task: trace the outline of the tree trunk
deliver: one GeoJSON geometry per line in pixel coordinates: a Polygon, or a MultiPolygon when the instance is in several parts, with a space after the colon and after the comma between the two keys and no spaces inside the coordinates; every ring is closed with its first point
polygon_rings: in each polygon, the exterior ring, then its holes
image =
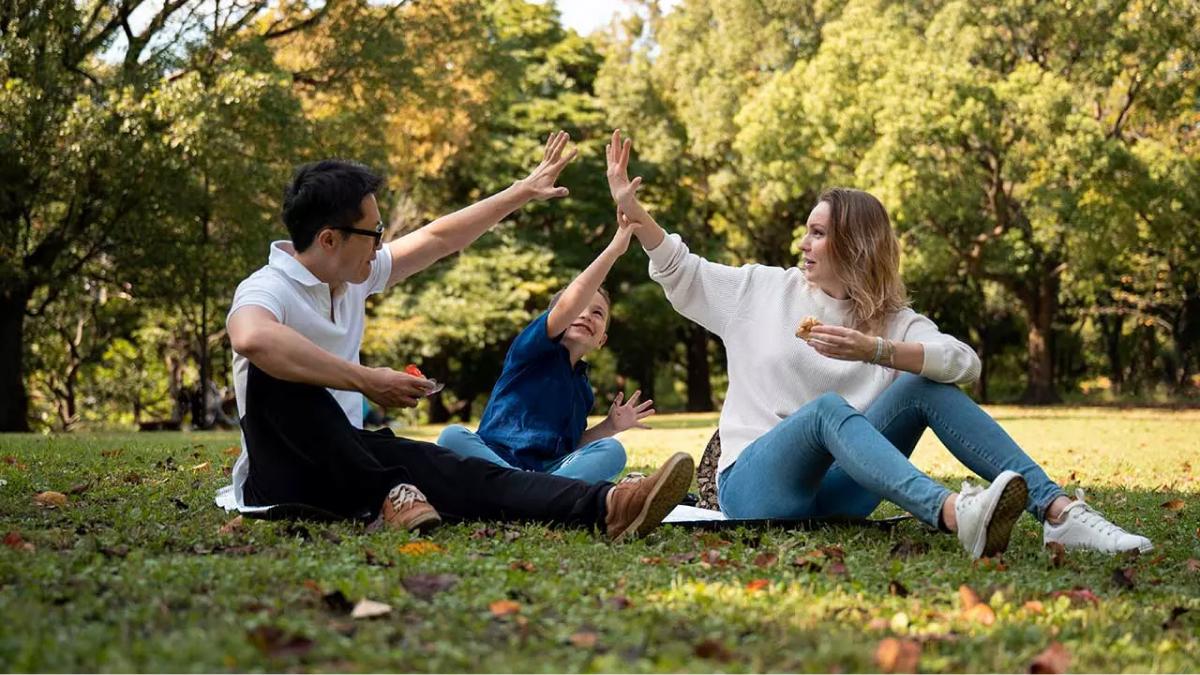
{"type": "Polygon", "coordinates": [[[656,398],[654,381],[655,379],[655,369],[653,363],[647,362],[637,369],[634,375],[639,384],[639,388],[642,393],[641,400],[648,400],[656,398]]]}
{"type": "Polygon", "coordinates": [[[28,298],[25,293],[6,291],[0,294],[0,432],[29,432],[28,401],[23,372],[23,347],[25,311],[28,298]]]}
{"type": "Polygon", "coordinates": [[[687,404],[686,411],[691,412],[711,412],[713,408],[708,352],[709,339],[707,331],[703,327],[693,324],[688,327],[686,337],[687,359],[687,404]]]}
{"type": "Polygon", "coordinates": [[[1053,322],[1058,310],[1058,289],[1059,285],[1056,275],[1041,278],[1035,291],[1025,296],[1026,312],[1029,324],[1028,343],[1027,383],[1022,402],[1036,405],[1056,403],[1062,401],[1055,387],[1054,361],[1051,342],[1053,322]]]}
{"type": "Polygon", "coordinates": [[[1105,350],[1108,361],[1110,383],[1114,394],[1121,393],[1124,383],[1124,369],[1121,361],[1120,340],[1125,320],[1124,316],[1114,315],[1112,316],[1100,316],[1099,321],[1105,344],[1105,350]]]}

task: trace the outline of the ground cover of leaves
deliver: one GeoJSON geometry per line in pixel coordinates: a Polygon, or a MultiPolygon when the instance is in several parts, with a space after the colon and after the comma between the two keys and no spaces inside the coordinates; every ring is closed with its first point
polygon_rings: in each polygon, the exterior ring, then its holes
{"type": "MultiPolygon", "coordinates": [[[[595,533],[528,524],[466,523],[443,527],[427,537],[364,530],[360,525],[236,521],[212,505],[212,492],[227,479],[237,445],[233,433],[0,435],[0,671],[223,671],[227,670],[426,671],[822,671],[1200,671],[1200,453],[1200,411],[995,407],[988,410],[1069,490],[1082,485],[1093,505],[1157,543],[1151,555],[1123,557],[1045,550],[1035,520],[1022,517],[1005,557],[972,564],[954,539],[910,521],[888,530],[837,527],[806,531],[740,529],[704,532],[667,527],[641,541],[613,546],[595,533]]],[[[677,449],[698,456],[716,424],[716,415],[675,415],[652,419],[655,429],[624,434],[632,470],[647,470],[677,449]]],[[[967,474],[929,433],[913,457],[918,465],[955,489],[967,474]]],[[[413,437],[435,439],[437,427],[405,430],[413,437]]],[[[886,505],[875,516],[896,515],[886,505]]]]}

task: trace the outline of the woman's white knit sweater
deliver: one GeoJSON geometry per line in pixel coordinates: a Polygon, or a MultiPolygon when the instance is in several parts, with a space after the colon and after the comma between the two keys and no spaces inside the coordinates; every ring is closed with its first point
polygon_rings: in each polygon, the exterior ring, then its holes
{"type": "MultiPolygon", "coordinates": [[[[719,424],[722,451],[717,474],[735,462],[745,447],[810,401],[827,392],[837,392],[859,411],[863,411],[896,379],[898,372],[887,367],[825,357],[794,334],[802,318],[812,315],[825,324],[848,326],[851,302],[832,298],[808,282],[800,269],[750,265],[734,267],[713,263],[691,253],[678,235],[673,234],[648,253],[650,276],[661,285],[675,310],[723,339],[728,359],[729,384],[719,424]]],[[[976,380],[980,371],[980,360],[972,348],[951,336],[941,333],[931,320],[907,308],[892,315],[882,336],[895,341],[918,342],[925,346],[922,376],[943,383],[964,383],[976,380]]]]}

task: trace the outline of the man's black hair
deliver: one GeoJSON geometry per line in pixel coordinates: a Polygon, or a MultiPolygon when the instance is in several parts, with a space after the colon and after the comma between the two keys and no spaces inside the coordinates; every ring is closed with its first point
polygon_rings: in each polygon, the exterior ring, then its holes
{"type": "Polygon", "coordinates": [[[288,230],[296,252],[302,252],[311,245],[319,231],[326,227],[340,228],[352,226],[363,217],[361,202],[368,195],[377,193],[384,183],[382,178],[360,163],[342,160],[323,160],[298,167],[284,192],[282,218],[288,230]]]}

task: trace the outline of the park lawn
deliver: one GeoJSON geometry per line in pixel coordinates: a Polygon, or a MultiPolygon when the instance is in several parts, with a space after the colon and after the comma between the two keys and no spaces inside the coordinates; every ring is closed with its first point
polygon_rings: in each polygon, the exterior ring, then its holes
{"type": "MultiPolygon", "coordinates": [[[[425,539],[346,524],[246,522],[230,534],[217,532],[230,518],[211,504],[212,492],[226,481],[237,437],[231,432],[0,437],[0,533],[9,535],[0,550],[0,669],[7,671],[223,671],[228,670],[457,671],[877,671],[876,648],[885,637],[911,641],[922,671],[1023,671],[1054,641],[1064,646],[1072,671],[1196,671],[1200,669],[1200,489],[1195,478],[1200,411],[989,408],[1058,481],[1085,488],[1093,505],[1156,541],[1155,552],[1135,558],[1072,553],[1056,562],[1041,546],[1039,525],[1023,517],[1004,560],[972,565],[955,540],[908,520],[891,531],[846,526],[807,531],[736,529],[711,534],[667,526],[641,541],[613,546],[592,532],[479,523],[444,526],[425,539]],[[354,603],[363,597],[391,605],[391,612],[375,619],[351,620],[335,591],[354,603]],[[33,502],[37,491],[71,492],[66,508],[45,509],[33,502]],[[963,585],[974,590],[991,609],[964,610],[963,585]]],[[[624,434],[633,469],[647,469],[678,449],[698,456],[716,424],[716,415],[673,415],[653,419],[655,429],[624,434]]],[[[927,434],[914,461],[956,489],[967,473],[927,434]]],[[[421,426],[406,433],[431,440],[439,429],[421,426]]],[[[876,516],[896,514],[885,505],[876,516]]]]}

